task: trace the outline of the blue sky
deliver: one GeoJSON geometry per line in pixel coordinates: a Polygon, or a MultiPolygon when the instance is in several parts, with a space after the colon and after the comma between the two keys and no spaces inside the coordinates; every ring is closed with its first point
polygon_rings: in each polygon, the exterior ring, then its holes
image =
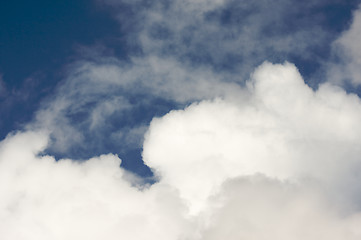
{"type": "MultiPolygon", "coordinates": [[[[182,39],[173,40],[181,32],[172,31],[171,26],[165,22],[154,23],[146,30],[152,41],[160,43],[155,50],[138,41],[144,24],[142,17],[147,8],[154,8],[157,3],[149,3],[141,1],[131,2],[111,2],[65,1],[50,3],[44,1],[34,4],[25,1],[7,3],[2,7],[1,22],[1,65],[2,80],[6,89],[1,105],[2,116],[0,137],[4,138],[10,132],[21,128],[33,119],[35,113],[43,102],[52,97],[56,88],[64,82],[70,68],[80,61],[95,61],[99,58],[111,57],[124,62],[120,64],[131,64],[131,57],[146,57],[150,55],[169,57],[193,66],[208,67],[215,71],[230,75],[242,74],[242,79],[247,79],[253,68],[266,60],[276,63],[287,61],[294,62],[307,82],[313,87],[324,80],[321,70],[321,65],[331,57],[331,44],[352,22],[352,12],[357,6],[357,1],[326,1],[299,3],[280,1],[281,6],[273,12],[266,13],[268,7],[255,4],[248,6],[240,4],[236,1],[228,1],[225,5],[204,13],[203,19],[198,19],[200,24],[188,23],[182,39]],[[261,15],[258,22],[253,22],[259,32],[244,41],[255,41],[238,44],[233,42],[232,36],[252,20],[257,14],[261,15]],[[272,46],[273,42],[279,41],[285,38],[292,38],[294,49],[284,49],[272,46]],[[268,46],[253,47],[250,53],[242,54],[247,45],[259,44],[268,46]],[[202,31],[203,26],[218,26],[213,32],[202,31]],[[228,49],[222,45],[222,37],[227,42],[235,45],[228,49]],[[295,37],[297,32],[301,32],[305,36],[295,37]],[[215,47],[218,51],[212,56],[215,47]]],[[[162,115],[175,108],[186,106],[192,101],[175,102],[171,99],[157,96],[153,99],[152,93],[127,93],[125,89],[121,94],[132,101],[156,101],[149,104],[142,104],[125,116],[115,116],[107,131],[112,131],[125,125],[148,124],[153,117],[162,115]]],[[[78,146],[66,151],[55,151],[55,155],[77,158],[86,158],[100,153],[109,152],[125,154],[125,166],[128,158],[140,160],[140,150],[129,149],[108,141],[95,149],[78,146]]],[[[71,121],[78,123],[82,122],[80,115],[87,113],[85,105],[81,113],[70,116],[71,121]]],[[[164,7],[171,6],[173,1],[164,1],[164,7]]],[[[89,134],[86,129],[82,129],[84,136],[89,134]]]]}
{"type": "Polygon", "coordinates": [[[6,124],[2,123],[1,137],[4,138],[8,132],[15,129],[25,122],[30,120],[32,114],[43,97],[51,93],[57,83],[62,77],[62,69],[76,57],[77,46],[94,44],[98,41],[104,41],[111,36],[119,36],[117,32],[117,24],[105,13],[96,9],[95,4],[84,1],[61,1],[50,3],[46,1],[39,1],[36,5],[25,1],[2,3],[1,14],[1,70],[4,82],[9,92],[28,91],[31,99],[25,103],[18,102],[8,110],[6,124]],[[18,112],[10,109],[25,108],[18,112]]]}
{"type": "MultiPolygon", "coordinates": [[[[80,211],[105,203],[107,211],[89,212],[91,216],[113,223],[109,214],[118,200],[131,209],[129,213],[116,210],[121,222],[128,222],[126,216],[141,216],[162,225],[163,221],[172,223],[176,227],[163,232],[144,223],[145,235],[133,236],[131,230],[120,233],[126,239],[142,239],[148,235],[157,239],[224,239],[229,224],[240,218],[261,230],[265,216],[258,208],[264,208],[273,218],[278,216],[269,209],[280,209],[288,219],[294,219],[298,201],[306,207],[306,216],[318,216],[316,223],[325,238],[329,226],[336,226],[335,238],[359,239],[350,223],[359,223],[359,217],[343,219],[336,214],[360,216],[361,194],[358,189],[361,172],[359,138],[361,67],[360,28],[361,24],[360,1],[322,0],[310,1],[275,0],[244,1],[228,0],[109,0],[65,1],[20,1],[3,3],[0,10],[0,160],[4,173],[4,181],[20,179],[14,189],[4,187],[3,192],[11,191],[5,205],[0,208],[11,219],[9,223],[35,229],[34,238],[41,239],[56,235],[70,239],[87,236],[82,229],[78,232],[55,218],[54,225],[43,224],[49,201],[53,203],[57,214],[65,210],[70,213],[62,218],[82,220],[73,208],[89,197],[89,188],[93,197],[103,195],[101,202],[91,202],[80,211]],[[40,200],[38,220],[41,224],[34,227],[26,221],[37,208],[30,206],[34,198],[40,200]],[[32,187],[40,183],[46,188],[62,189],[58,198],[44,197],[42,190],[32,187]],[[253,205],[244,204],[235,208],[233,201],[253,202],[259,196],[272,199],[271,203],[258,201],[253,205]],[[336,216],[330,217],[317,204],[329,206],[336,216]],[[78,198],[72,199],[73,183],[78,182],[75,188],[82,189],[78,198]],[[149,205],[153,215],[138,205],[149,205]],[[282,199],[291,205],[290,209],[283,208],[282,199]],[[285,192],[288,183],[294,187],[294,191],[285,192]],[[20,224],[16,219],[16,214],[26,219],[20,224]],[[249,194],[249,200],[233,192],[249,194]],[[58,224],[66,226],[63,230],[55,229],[58,224]],[[246,213],[247,206],[255,212],[246,213]]],[[[262,239],[258,232],[245,227],[244,231],[231,227],[232,239],[247,237],[262,239]]],[[[10,228],[0,232],[7,239],[24,239],[10,228]]],[[[273,234],[278,239],[289,239],[295,232],[273,234]]],[[[119,234],[114,220],[108,240],[119,234]]],[[[275,229],[280,229],[284,222],[275,220],[275,229]]],[[[84,228],[98,223],[85,221],[84,228]]],[[[290,229],[311,230],[296,227],[289,225],[290,229]]],[[[318,239],[312,233],[309,239],[318,239]]]]}

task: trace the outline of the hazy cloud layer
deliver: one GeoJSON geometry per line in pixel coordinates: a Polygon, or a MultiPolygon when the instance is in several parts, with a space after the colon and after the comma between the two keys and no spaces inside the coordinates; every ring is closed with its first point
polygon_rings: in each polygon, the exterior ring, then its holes
{"type": "Polygon", "coordinates": [[[137,44],[143,54],[171,57],[183,62],[189,62],[199,65],[209,65],[220,71],[234,71],[244,78],[248,78],[248,74],[258,65],[265,60],[280,61],[293,57],[316,62],[320,58],[319,53],[325,50],[325,42],[332,41],[331,29],[329,29],[325,15],[319,10],[326,6],[335,7],[342,7],[345,3],[341,1],[309,1],[297,2],[288,0],[266,1],[225,1],[221,0],[199,1],[117,1],[107,0],[102,2],[111,5],[122,27],[133,33],[129,35],[129,42],[137,44]],[[130,25],[126,24],[130,14],[133,20],[130,25]],[[129,9],[129,15],[120,10],[129,9]],[[117,15],[117,7],[121,13],[117,15]]]}

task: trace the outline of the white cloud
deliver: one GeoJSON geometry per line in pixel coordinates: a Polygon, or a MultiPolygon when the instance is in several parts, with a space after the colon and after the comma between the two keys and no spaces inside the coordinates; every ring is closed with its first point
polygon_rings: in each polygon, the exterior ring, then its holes
{"type": "Polygon", "coordinates": [[[202,209],[208,197],[216,192],[221,183],[230,178],[261,173],[269,177],[299,181],[308,179],[336,192],[344,196],[357,195],[354,204],[361,199],[355,182],[359,181],[360,162],[359,158],[361,151],[359,147],[361,129],[359,125],[361,118],[361,101],[356,95],[348,95],[342,90],[327,84],[323,85],[315,92],[306,85],[295,67],[291,64],[277,65],[266,63],[257,69],[248,85],[249,97],[238,102],[226,100],[204,101],[198,104],[194,104],[184,110],[171,112],[162,118],[153,120],[145,140],[143,156],[146,164],[153,168],[165,181],[179,189],[181,196],[187,199],[196,212],[202,209]]]}
{"type": "Polygon", "coordinates": [[[120,159],[115,155],[110,154],[92,158],[84,162],[74,162],[68,159],[64,159],[56,162],[53,157],[47,156],[42,157],[34,155],[45,147],[47,142],[46,135],[32,132],[26,132],[10,136],[1,143],[0,154],[0,199],[0,235],[3,240],[14,239],[97,239],[101,238],[110,239],[176,239],[186,232],[187,225],[182,216],[182,205],[175,192],[160,184],[156,184],[150,189],[138,189],[124,179],[130,179],[125,171],[119,167],[120,159]]]}
{"type": "MultiPolygon", "coordinates": [[[[315,24],[309,25],[315,18],[302,20],[298,29],[281,30],[296,7],[291,1],[281,0],[276,2],[258,1],[253,3],[212,0],[189,1],[155,2],[148,9],[137,9],[135,33],[130,39],[139,43],[144,53],[143,57],[132,57],[129,63],[86,50],[93,60],[77,62],[69,67],[67,77],[43,106],[25,132],[13,133],[0,143],[0,238],[5,240],[38,239],[158,239],[162,240],[263,239],[351,239],[360,239],[361,209],[360,175],[361,103],[359,97],[329,83],[323,84],[315,91],[305,84],[296,67],[289,63],[274,65],[267,62],[258,67],[243,88],[241,86],[255,64],[268,57],[270,52],[284,54],[293,53],[306,60],[314,57],[308,49],[322,44],[329,34],[315,24]],[[145,136],[143,158],[159,177],[159,182],[146,186],[142,180],[118,166],[122,161],[114,154],[103,155],[79,162],[66,159],[55,161],[54,157],[40,155],[47,146],[65,152],[74,145],[89,149],[103,142],[102,132],[109,124],[109,119],[116,115],[121,121],[128,112],[139,106],[148,106],[145,98],[135,102],[126,97],[138,94],[185,105],[195,102],[183,110],[172,111],[164,116],[153,120],[145,136]],[[227,28],[222,25],[222,11],[237,9],[243,16],[231,14],[227,28]],[[233,57],[234,70],[225,70],[219,66],[233,57]]],[[[333,66],[332,72],[349,78],[357,86],[359,77],[359,12],[355,12],[354,24],[337,42],[346,61],[342,66],[333,66]]],[[[105,137],[111,140],[123,141],[119,145],[138,147],[147,126],[144,122],[131,126],[123,126],[105,137]]],[[[299,3],[307,8],[324,2],[299,3]]],[[[108,4],[119,6],[119,1],[107,0],[108,4]]],[[[134,4],[130,0],[121,4],[134,4]]]]}
{"type": "Polygon", "coordinates": [[[291,239],[305,239],[309,240],[328,239],[332,240],[345,239],[358,239],[361,233],[359,227],[361,220],[361,213],[344,217],[333,206],[316,194],[311,191],[272,179],[268,179],[262,176],[253,176],[255,177],[234,179],[226,183],[221,191],[212,201],[214,208],[209,225],[203,230],[201,239],[211,240],[222,239],[255,239],[259,240],[274,239],[284,240],[291,239]]]}
{"type": "Polygon", "coordinates": [[[346,238],[352,240],[361,238],[360,225],[360,149],[358,145],[360,139],[361,101],[356,95],[347,94],[340,88],[325,83],[315,92],[306,85],[294,65],[287,63],[280,65],[265,63],[256,69],[245,89],[235,96],[203,101],[192,105],[181,111],[173,111],[163,117],[154,119],[146,136],[143,155],[145,161],[160,177],[158,182],[150,186],[137,186],[141,180],[119,167],[121,160],[114,154],[103,155],[81,162],[64,159],[56,161],[50,156],[39,156],[48,143],[48,132],[35,131],[21,132],[8,136],[0,145],[0,235],[4,240],[38,239],[182,239],[199,240],[252,238],[257,239],[335,239],[346,238]]]}

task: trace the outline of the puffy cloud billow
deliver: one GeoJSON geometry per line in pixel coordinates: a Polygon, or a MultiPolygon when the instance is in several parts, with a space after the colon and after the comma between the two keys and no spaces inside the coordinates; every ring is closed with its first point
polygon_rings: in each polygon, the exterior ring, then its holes
{"type": "MultiPolygon", "coordinates": [[[[145,140],[143,156],[146,163],[153,168],[163,178],[180,190],[181,195],[198,208],[212,195],[214,190],[229,178],[248,175],[261,174],[281,180],[308,181],[316,183],[329,190],[336,191],[335,196],[357,196],[359,192],[357,184],[360,177],[360,128],[357,123],[361,120],[360,99],[355,95],[347,95],[342,89],[326,84],[322,85],[315,92],[306,85],[295,67],[291,64],[277,65],[266,63],[258,68],[247,85],[247,94],[239,99],[207,101],[191,105],[184,110],[172,112],[159,119],[153,120],[145,140]]],[[[360,202],[360,197],[354,203],[360,202]]]]}
{"type": "Polygon", "coordinates": [[[287,63],[280,65],[265,63],[256,69],[244,90],[236,97],[203,101],[153,120],[146,135],[143,155],[145,163],[152,168],[159,178],[157,184],[143,185],[142,180],[119,167],[120,159],[114,154],[102,155],[79,163],[66,158],[56,161],[53,157],[41,155],[48,142],[48,134],[44,132],[19,132],[11,135],[1,142],[0,153],[1,226],[0,233],[3,239],[100,239],[237,239],[241,238],[254,239],[321,239],[359,239],[361,220],[360,169],[360,141],[361,101],[358,97],[330,84],[321,85],[316,92],[307,86],[294,65],[287,63]]]}
{"type": "MultiPolygon", "coordinates": [[[[342,82],[357,86],[360,78],[357,40],[360,10],[354,13],[354,22],[332,44],[332,52],[339,60],[322,63],[326,70],[322,70],[328,78],[315,80],[317,88],[308,86],[295,65],[286,61],[277,64],[265,61],[272,53],[282,58],[283,54],[296,55],[306,61],[316,56],[310,49],[321,46],[331,32],[316,26],[309,27],[309,22],[323,18],[316,14],[309,18],[302,14],[297,21],[289,24],[302,24],[298,29],[285,29],[288,17],[297,11],[293,7],[289,12],[290,1],[282,0],[275,5],[267,1],[252,3],[229,1],[123,1],[105,0],[105,4],[112,6],[123,28],[129,28],[119,10],[127,5],[135,16],[128,22],[135,25],[128,37],[143,51],[128,61],[112,56],[95,55],[93,59],[80,60],[67,67],[66,77],[39,108],[33,120],[22,130],[10,133],[0,144],[0,239],[9,240],[76,239],[187,240],[240,239],[318,240],[361,239],[361,100],[358,95],[342,88],[342,82]],[[109,143],[123,149],[142,148],[142,161],[154,174],[152,181],[121,166],[122,161],[117,154],[107,151],[109,143]],[[101,153],[78,161],[71,157],[75,150],[101,153]],[[221,65],[233,57],[230,69],[221,65]],[[62,152],[66,157],[58,159],[52,152],[62,152]],[[236,11],[243,13],[245,18],[238,17],[236,11]],[[270,37],[264,40],[266,29],[270,37]],[[262,58],[263,63],[254,68],[262,58]]],[[[300,7],[305,11],[325,5],[327,1],[307,2],[300,7]]]]}

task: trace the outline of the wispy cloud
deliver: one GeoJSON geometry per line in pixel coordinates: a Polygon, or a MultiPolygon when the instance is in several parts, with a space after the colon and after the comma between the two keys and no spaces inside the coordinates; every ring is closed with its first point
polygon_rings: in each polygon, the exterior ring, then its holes
{"type": "Polygon", "coordinates": [[[7,89],[5,84],[3,80],[2,74],[0,74],[0,98],[6,97],[5,96],[7,92],[7,89]]]}
{"type": "Polygon", "coordinates": [[[343,89],[339,83],[344,72],[351,84],[358,85],[361,74],[358,70],[359,11],[355,12],[353,23],[334,43],[334,50],[341,61],[337,64],[319,55],[315,48],[331,49],[331,42],[338,37],[324,25],[324,16],[319,9],[326,6],[341,4],[341,1],[308,1],[300,3],[283,0],[254,2],[210,0],[188,1],[123,1],[108,0],[99,2],[110,6],[122,29],[126,29],[128,34],[125,38],[130,49],[127,58],[120,58],[110,51],[103,55],[103,48],[81,49],[79,59],[65,68],[64,79],[42,104],[25,130],[11,133],[0,144],[0,239],[178,239],[201,240],[224,239],[338,239],[360,239],[361,209],[360,175],[361,103],[359,96],[343,89]],[[121,167],[122,160],[114,152],[141,148],[144,162],[154,172],[154,183],[121,167]],[[317,80],[312,88],[306,84],[297,67],[285,60],[289,58],[326,66],[330,76],[317,80]],[[55,155],[59,154],[65,157],[56,160],[55,155]]]}
{"type": "Polygon", "coordinates": [[[359,86],[361,82],[361,73],[360,69],[361,59],[361,48],[359,42],[360,37],[361,39],[361,10],[359,9],[353,13],[353,21],[349,29],[344,32],[339,39],[334,42],[333,50],[335,59],[327,65],[328,71],[328,76],[329,80],[339,84],[343,84],[348,83],[354,86],[359,86]]]}
{"type": "MultiPolygon", "coordinates": [[[[339,1],[307,1],[301,4],[285,0],[275,2],[259,1],[252,3],[241,1],[99,1],[110,6],[121,27],[126,34],[123,38],[128,49],[137,49],[134,53],[130,50],[128,58],[120,59],[109,51],[106,56],[103,48],[98,46],[93,50],[80,51],[80,60],[68,66],[66,79],[60,85],[54,96],[48,99],[46,105],[37,115],[38,125],[45,126],[53,132],[53,150],[64,153],[69,152],[69,147],[82,148],[85,139],[95,141],[90,143],[93,149],[103,145],[111,132],[118,131],[113,136],[123,136],[122,139],[115,138],[108,142],[119,142],[118,148],[121,149],[133,127],[140,129],[147,125],[153,116],[159,116],[174,108],[182,108],[194,101],[236,94],[248,78],[254,68],[266,60],[280,62],[285,60],[300,59],[311,62],[316,65],[323,61],[315,49],[324,49],[332,39],[332,33],[326,26],[324,15],[320,9],[325,6],[338,6],[339,1]],[[140,109],[151,114],[140,121],[135,120],[140,109]],[[109,122],[105,119],[114,119],[109,122]]],[[[325,79],[315,79],[314,87],[325,79]]],[[[138,137],[138,146],[143,139],[138,137]]],[[[136,139],[136,135],[128,138],[136,139]]]]}
{"type": "MultiPolygon", "coordinates": [[[[180,61],[192,62],[197,65],[201,64],[210,65],[220,70],[231,69],[246,78],[255,66],[266,60],[274,60],[278,61],[285,57],[295,56],[310,60],[317,57],[312,49],[324,47],[324,42],[328,40],[331,36],[325,22],[323,13],[316,10],[328,5],[338,5],[340,1],[308,1],[300,3],[287,0],[279,0],[275,2],[265,1],[248,2],[244,1],[154,1],[150,2],[138,1],[131,2],[121,1],[104,1],[113,7],[122,9],[126,6],[133,10],[131,15],[136,21],[131,23],[136,34],[130,36],[129,41],[138,44],[144,54],[148,55],[167,56],[174,57],[180,61]]],[[[128,15],[122,12],[118,16],[121,26],[126,25],[128,15]]]]}

